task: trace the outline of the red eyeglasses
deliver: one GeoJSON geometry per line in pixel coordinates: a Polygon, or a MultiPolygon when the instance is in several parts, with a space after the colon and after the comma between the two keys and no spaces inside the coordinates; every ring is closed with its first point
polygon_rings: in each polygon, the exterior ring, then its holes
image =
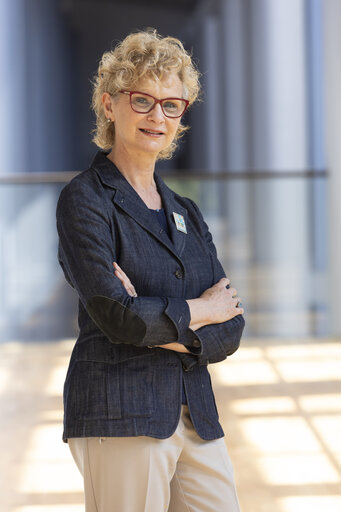
{"type": "Polygon", "coordinates": [[[175,98],[171,97],[162,99],[158,99],[153,96],[149,94],[137,91],[131,91],[121,90],[120,93],[126,94],[130,96],[130,103],[131,107],[135,112],[140,113],[148,113],[154,108],[156,104],[160,104],[163,113],[166,117],[173,118],[177,118],[182,116],[185,112],[189,105],[189,101],[185,99],[181,98],[175,98]]]}

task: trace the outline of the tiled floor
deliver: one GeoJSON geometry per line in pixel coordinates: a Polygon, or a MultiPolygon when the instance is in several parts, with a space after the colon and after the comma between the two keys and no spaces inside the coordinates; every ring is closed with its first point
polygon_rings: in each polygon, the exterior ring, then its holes
{"type": "MultiPolygon", "coordinates": [[[[226,433],[226,441],[234,464],[242,512],[341,512],[341,340],[262,340],[249,338],[243,342],[242,348],[228,360],[210,367],[222,424],[226,433]]],[[[62,386],[73,341],[67,340],[61,342],[23,344],[12,342],[0,344],[0,512],[80,512],[84,510],[81,478],[65,444],[61,442],[62,425],[62,386]]]]}

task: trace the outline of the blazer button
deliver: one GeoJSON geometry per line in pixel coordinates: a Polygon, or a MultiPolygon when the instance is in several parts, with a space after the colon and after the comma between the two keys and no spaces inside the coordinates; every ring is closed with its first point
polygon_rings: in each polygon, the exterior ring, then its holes
{"type": "Polygon", "coordinates": [[[183,272],[180,268],[176,270],[175,275],[178,279],[182,279],[183,277],[183,272]]]}
{"type": "Polygon", "coordinates": [[[193,370],[193,368],[187,368],[183,363],[182,367],[185,372],[192,372],[193,370]]]}
{"type": "Polygon", "coordinates": [[[197,339],[195,339],[192,344],[194,348],[195,347],[200,347],[201,345],[200,341],[197,339]]]}

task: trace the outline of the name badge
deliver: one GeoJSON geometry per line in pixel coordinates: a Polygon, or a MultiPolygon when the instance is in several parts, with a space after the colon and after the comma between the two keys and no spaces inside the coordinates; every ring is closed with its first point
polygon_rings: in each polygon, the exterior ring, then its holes
{"type": "Polygon", "coordinates": [[[187,231],[184,218],[183,216],[177,213],[173,212],[174,219],[175,221],[176,227],[178,230],[187,234],[187,231]]]}

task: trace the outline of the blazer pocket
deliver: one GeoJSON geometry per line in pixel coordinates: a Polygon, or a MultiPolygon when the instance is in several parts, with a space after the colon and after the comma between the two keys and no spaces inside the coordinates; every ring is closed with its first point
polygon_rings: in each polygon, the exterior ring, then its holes
{"type": "Polygon", "coordinates": [[[122,417],[137,417],[150,416],[154,413],[156,408],[155,403],[155,395],[154,391],[155,379],[155,370],[153,364],[153,358],[145,357],[138,357],[133,359],[127,360],[117,365],[119,369],[119,381],[121,401],[121,407],[122,417]]]}
{"type": "Polygon", "coordinates": [[[95,361],[77,361],[70,378],[69,389],[66,408],[76,420],[120,419],[139,416],[151,416],[155,411],[154,380],[155,373],[152,362],[154,353],[150,350],[150,356],[134,357],[115,364],[95,361]]]}
{"type": "Polygon", "coordinates": [[[121,419],[121,405],[119,379],[118,366],[113,364],[91,361],[78,361],[71,376],[70,383],[70,391],[68,394],[68,400],[67,409],[73,411],[73,415],[76,420],[121,419]]]}

